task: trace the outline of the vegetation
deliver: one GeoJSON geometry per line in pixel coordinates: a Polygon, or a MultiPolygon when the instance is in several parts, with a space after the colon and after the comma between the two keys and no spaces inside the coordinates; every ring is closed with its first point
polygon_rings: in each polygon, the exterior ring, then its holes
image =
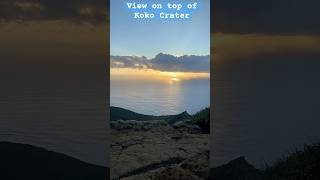
{"type": "Polygon", "coordinates": [[[201,128],[203,132],[208,133],[210,133],[210,108],[206,108],[198,112],[192,116],[191,121],[192,123],[197,125],[201,128]]]}
{"type": "Polygon", "coordinates": [[[186,111],[180,114],[176,115],[169,115],[157,116],[140,114],[129,110],[117,107],[111,107],[110,110],[110,117],[111,121],[122,120],[133,120],[140,121],[159,120],[163,120],[169,123],[169,124],[173,124],[176,122],[188,119],[192,118],[191,117],[186,111]]]}
{"type": "Polygon", "coordinates": [[[243,157],[232,161],[229,163],[216,168],[211,169],[210,175],[212,179],[219,179],[242,180],[320,180],[320,143],[315,143],[317,144],[305,145],[302,150],[297,150],[294,152],[290,153],[284,158],[279,160],[275,163],[267,167],[263,170],[259,170],[247,163],[243,157]]]}
{"type": "Polygon", "coordinates": [[[277,161],[276,163],[271,166],[266,168],[265,173],[265,179],[276,180],[320,180],[320,143],[315,143],[317,144],[305,145],[302,150],[298,150],[294,152],[289,154],[288,157],[282,159],[277,161]]]}
{"type": "Polygon", "coordinates": [[[180,121],[191,120],[191,123],[197,125],[201,128],[204,133],[210,133],[210,109],[209,107],[202,110],[193,115],[188,114],[186,111],[176,115],[169,115],[157,116],[140,114],[129,110],[117,107],[111,107],[110,110],[110,117],[111,121],[122,120],[134,120],[139,121],[158,120],[162,120],[172,125],[173,124],[180,121]]]}
{"type": "Polygon", "coordinates": [[[168,116],[165,118],[165,121],[172,125],[173,124],[180,121],[191,120],[189,119],[193,116],[189,115],[186,111],[182,112],[181,114],[168,116]]]}

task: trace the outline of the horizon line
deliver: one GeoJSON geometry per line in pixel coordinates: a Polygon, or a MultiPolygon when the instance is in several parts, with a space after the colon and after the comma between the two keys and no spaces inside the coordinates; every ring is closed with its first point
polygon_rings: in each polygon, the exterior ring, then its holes
{"type": "Polygon", "coordinates": [[[144,57],[148,59],[152,59],[156,57],[156,56],[160,54],[169,55],[176,57],[191,56],[211,56],[211,53],[199,55],[200,54],[188,54],[180,55],[167,53],[161,52],[159,53],[158,53],[154,55],[149,57],[144,55],[116,55],[110,54],[110,57],[118,56],[135,57],[144,57]]]}

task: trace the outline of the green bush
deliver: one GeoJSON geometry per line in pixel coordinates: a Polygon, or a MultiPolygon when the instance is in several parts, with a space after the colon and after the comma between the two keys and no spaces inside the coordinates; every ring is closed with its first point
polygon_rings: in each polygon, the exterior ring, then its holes
{"type": "Polygon", "coordinates": [[[315,144],[307,145],[304,146],[303,150],[298,150],[292,153],[289,153],[288,157],[282,159],[275,163],[271,166],[266,168],[265,172],[266,176],[265,180],[266,179],[277,180],[320,180],[320,142],[315,144]]]}
{"type": "Polygon", "coordinates": [[[201,128],[204,133],[210,133],[210,108],[208,108],[210,107],[206,108],[198,112],[192,116],[191,121],[192,123],[197,125],[201,128]]]}

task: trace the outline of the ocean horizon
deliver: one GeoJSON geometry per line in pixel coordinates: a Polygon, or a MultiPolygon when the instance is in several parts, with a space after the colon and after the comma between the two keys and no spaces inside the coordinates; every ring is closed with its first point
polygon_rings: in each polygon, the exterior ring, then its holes
{"type": "Polygon", "coordinates": [[[111,80],[110,87],[111,88],[110,105],[112,106],[124,108],[138,113],[150,115],[174,115],[186,111],[190,114],[194,114],[203,109],[210,106],[210,79],[201,78],[203,79],[182,80],[182,81],[170,83],[166,82],[147,81],[139,80],[111,80]]]}

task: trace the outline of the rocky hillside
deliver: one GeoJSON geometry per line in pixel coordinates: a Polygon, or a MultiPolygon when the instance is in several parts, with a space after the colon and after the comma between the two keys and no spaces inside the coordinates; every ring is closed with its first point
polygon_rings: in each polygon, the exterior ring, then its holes
{"type": "Polygon", "coordinates": [[[178,121],[186,120],[187,119],[191,119],[191,115],[189,115],[186,111],[180,114],[176,115],[166,115],[160,116],[146,115],[134,112],[123,108],[117,107],[111,107],[110,110],[110,119],[111,121],[122,120],[127,120],[146,121],[159,120],[163,120],[167,122],[172,124],[178,121]]]}
{"type": "Polygon", "coordinates": [[[210,132],[210,108],[206,108],[200,111],[193,115],[191,115],[186,111],[176,115],[169,115],[157,116],[141,114],[122,108],[118,107],[111,107],[110,110],[110,118],[111,122],[114,121],[128,121],[132,120],[137,121],[145,121],[143,122],[152,121],[164,121],[169,124],[175,127],[186,126],[193,127],[197,126],[198,127],[202,130],[202,133],[206,133],[209,134],[210,132]]]}
{"type": "Polygon", "coordinates": [[[201,180],[208,179],[209,173],[209,148],[208,144],[209,138],[208,134],[204,134],[197,128],[193,126],[182,125],[180,126],[174,126],[162,120],[147,121],[125,120],[111,121],[111,136],[112,140],[111,149],[111,179],[132,180],[142,180],[155,179],[168,180],[173,179],[196,180],[201,180]]]}

